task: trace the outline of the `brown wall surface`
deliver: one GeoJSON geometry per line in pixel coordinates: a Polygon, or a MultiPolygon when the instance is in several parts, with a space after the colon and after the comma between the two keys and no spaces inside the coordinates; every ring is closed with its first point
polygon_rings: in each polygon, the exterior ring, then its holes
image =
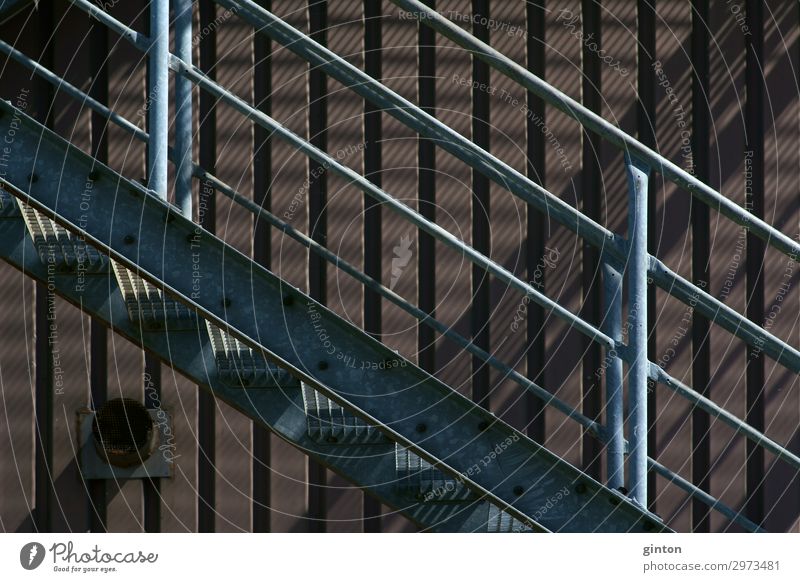
{"type": "MultiPolygon", "coordinates": [[[[34,285],[11,267],[0,263],[0,530],[34,531],[34,417],[34,285]]],[[[800,235],[800,106],[798,100],[800,13],[796,2],[773,0],[764,4],[764,195],[766,220],[794,238],[800,235]]],[[[745,204],[745,36],[728,3],[716,0],[709,11],[709,183],[736,203],[745,204]]],[[[76,410],[90,404],[89,316],[58,300],[55,309],[65,390],[54,397],[52,531],[84,531],[89,528],[89,498],[74,457],[76,410]]],[[[538,273],[526,272],[526,205],[502,187],[490,185],[490,257],[525,280],[542,280],[546,294],[574,313],[580,312],[584,246],[580,237],[548,218],[542,234],[549,258],[538,273]]],[[[581,335],[550,313],[542,330],[547,354],[545,370],[526,369],[527,324],[511,327],[522,300],[519,293],[494,280],[490,284],[489,351],[530,378],[542,373],[542,386],[577,408],[596,371],[585,368],[581,335]]],[[[649,117],[660,153],[691,171],[686,132],[692,129],[692,61],[689,44],[694,24],[688,2],[661,0],[656,5],[655,56],[663,68],[649,117]]],[[[601,179],[588,187],[582,182],[584,133],[576,122],[547,105],[542,129],[563,147],[563,157],[549,138],[545,140],[543,185],[573,207],[597,197],[602,224],[622,235],[627,232],[627,189],[622,153],[604,141],[596,153],[601,179]]],[[[161,531],[198,530],[197,386],[163,366],[161,405],[173,415],[178,454],[172,479],[161,479],[161,531]]],[[[215,531],[252,531],[253,427],[251,421],[220,402],[215,411],[215,531]]],[[[637,2],[606,0],[601,5],[602,47],[615,66],[600,67],[601,115],[636,136],[637,2]]],[[[580,15],[581,1],[545,2],[545,79],[575,99],[582,99],[580,20],[571,28],[569,14],[580,15]]],[[[276,437],[271,438],[271,531],[307,531],[307,457],[276,437]]],[[[692,278],[691,197],[656,174],[651,194],[656,199],[655,254],[681,276],[692,278]]],[[[524,174],[527,161],[525,91],[494,70],[490,75],[490,152],[524,174]]],[[[382,0],[382,81],[412,102],[418,102],[418,25],[387,0],[382,0]]],[[[436,117],[466,137],[472,133],[472,91],[456,81],[472,79],[472,59],[462,48],[436,36],[436,117]]],[[[742,314],[747,302],[741,228],[710,212],[709,291],[742,314]]],[[[272,43],[271,116],[300,135],[309,139],[308,66],[291,52],[272,43]]],[[[254,199],[253,126],[228,106],[217,106],[216,175],[247,197],[254,199]]],[[[436,149],[436,222],[465,241],[472,242],[474,201],[470,168],[441,149],[436,149]]],[[[692,479],[692,406],[660,385],[656,389],[656,449],[650,455],[688,480],[692,479]]],[[[363,268],[364,194],[342,179],[328,175],[327,247],[354,265],[363,268]]],[[[466,337],[471,333],[473,268],[461,255],[436,243],[436,317],[466,337]]],[[[88,37],[91,25],[84,13],[61,0],[54,1],[53,70],[85,91],[92,83],[88,37]]],[[[797,264],[769,249],[762,263],[769,331],[796,346],[800,344],[797,264]]],[[[253,102],[253,28],[217,7],[217,80],[236,95],[253,102]]],[[[141,54],[109,32],[109,107],[145,129],[146,66],[141,54]]],[[[692,385],[691,308],[658,290],[655,358],[673,376],[692,385]]],[[[381,177],[384,190],[417,209],[417,135],[383,112],[381,177]]],[[[745,345],[724,330],[710,326],[711,397],[741,419],[746,415],[745,345]]],[[[327,152],[344,152],[345,165],[364,172],[363,100],[330,78],[327,85],[327,152]]],[[[746,496],[746,442],[725,425],[712,419],[710,431],[711,493],[735,509],[743,509],[746,496]]],[[[800,393],[796,375],[765,359],[765,434],[800,453],[800,393]]],[[[767,453],[765,460],[765,527],[771,531],[800,531],[800,477],[767,453]]],[[[419,231],[384,207],[382,217],[382,280],[388,285],[397,246],[410,239],[411,257],[392,289],[415,304],[419,282],[419,231]]],[[[364,66],[362,1],[328,2],[327,46],[360,68],[364,66]]],[[[108,335],[108,397],[143,397],[145,359],[141,350],[118,336],[108,335]]],[[[524,0],[490,2],[490,44],[519,63],[526,63],[526,6],[524,0]]],[[[272,211],[283,218],[308,174],[308,161],[285,143],[271,141],[272,211]]],[[[362,531],[362,492],[330,471],[326,474],[326,531],[362,531]]],[[[146,509],[142,481],[108,482],[108,531],[142,531],[146,509]]],[[[51,110],[52,128],[84,150],[91,148],[91,116],[87,107],[59,93],[51,110]]],[[[488,388],[490,409],[521,430],[529,424],[524,389],[492,369],[488,388]]],[[[472,357],[446,338],[436,339],[436,375],[464,395],[473,394],[472,357]]],[[[308,292],[308,252],[273,229],[270,268],[289,283],[308,292]]],[[[254,218],[245,209],[218,195],[216,233],[252,257],[254,218]]],[[[145,147],[117,127],[107,126],[109,166],[137,181],[145,175],[145,147]]],[[[383,300],[381,340],[413,361],[418,352],[416,321],[400,309],[383,300]]],[[[550,408],[545,414],[545,446],[577,466],[583,466],[581,429],[550,408]]],[[[356,325],[363,325],[363,288],[329,265],[327,306],[356,325]]],[[[683,490],[658,477],[653,510],[680,532],[692,529],[691,500],[683,490]]],[[[0,59],[0,96],[13,102],[24,88],[30,91],[31,113],[43,119],[37,100],[43,85],[11,59],[0,59]]],[[[30,57],[40,55],[37,13],[26,9],[0,26],[0,37],[30,57]]],[[[308,32],[306,3],[272,0],[272,12],[308,32]]],[[[146,30],[146,1],[114,5],[111,14],[139,30],[146,30]]],[[[468,28],[470,0],[437,0],[437,10],[468,28]]],[[[384,506],[382,531],[415,531],[413,524],[384,506]]],[[[307,198],[286,220],[308,233],[307,198]]],[[[741,531],[721,515],[712,513],[711,531],[741,531]]]]}

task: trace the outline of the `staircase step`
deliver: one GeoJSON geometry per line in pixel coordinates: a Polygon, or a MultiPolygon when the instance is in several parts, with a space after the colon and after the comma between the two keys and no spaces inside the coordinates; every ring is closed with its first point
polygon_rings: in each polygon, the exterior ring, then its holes
{"type": "Polygon", "coordinates": [[[32,238],[38,255],[43,264],[50,265],[59,273],[69,272],[74,273],[81,271],[87,274],[98,274],[107,271],[108,259],[94,248],[65,229],[46,216],[30,207],[20,200],[17,201],[29,233],[32,238]]]}
{"type": "Polygon", "coordinates": [[[395,444],[395,451],[396,467],[399,486],[413,495],[418,499],[427,502],[461,501],[475,498],[474,494],[465,486],[464,482],[445,474],[427,461],[400,444],[395,444]]]}
{"type": "Polygon", "coordinates": [[[304,409],[307,419],[309,436],[322,443],[332,444],[349,444],[353,443],[368,444],[376,444],[389,442],[387,438],[375,427],[368,424],[360,418],[306,384],[301,382],[304,409]]]}
{"type": "MultiPolygon", "coordinates": [[[[460,476],[480,497],[480,503],[417,503],[407,513],[438,528],[442,522],[460,530],[473,518],[487,527],[489,502],[540,531],[656,532],[668,530],[660,521],[617,492],[612,491],[381,344],[361,330],[299,292],[287,289],[287,283],[211,234],[178,215],[154,195],[97,162],[18,111],[13,117],[16,135],[10,154],[16,162],[3,178],[13,194],[45,213],[58,212],[59,223],[79,224],[81,188],[90,172],[97,176],[84,234],[112,252],[114,260],[166,287],[212,323],[235,334],[243,342],[298,377],[322,395],[344,405],[386,435],[453,476],[460,476]],[[570,492],[544,514],[538,524],[532,517],[558,492],[566,489],[570,492]],[[204,256],[198,275],[192,262],[180,259],[190,252],[190,245],[204,256]],[[368,367],[353,367],[336,354],[373,363],[368,367]],[[207,282],[197,294],[192,286],[195,274],[207,282]],[[484,458],[486,463],[471,478],[467,472],[484,458]],[[27,178],[33,174],[40,176],[34,184],[27,178]],[[471,515],[462,515],[465,504],[471,515]]],[[[394,447],[359,444],[324,446],[310,437],[302,390],[293,391],[291,407],[285,402],[288,390],[240,390],[220,381],[208,334],[163,332],[146,334],[105,314],[117,329],[138,341],[242,412],[318,456],[396,508],[404,503],[396,488],[397,470],[394,447]],[[393,489],[384,484],[390,470],[393,489]],[[381,451],[379,457],[366,449],[381,451]]],[[[108,297],[72,299],[102,313],[107,307],[108,297]]],[[[1,102],[0,133],[8,130],[15,110],[1,102]]],[[[333,407],[319,404],[316,417],[332,424],[333,407]]]]}
{"type": "Polygon", "coordinates": [[[524,533],[533,531],[529,526],[518,520],[506,512],[493,505],[489,505],[489,517],[487,525],[487,532],[492,533],[524,533]]]}
{"type": "Polygon", "coordinates": [[[123,295],[130,320],[141,324],[143,329],[149,331],[159,331],[168,326],[170,330],[176,331],[180,330],[193,331],[198,329],[198,319],[195,312],[176,300],[166,295],[159,289],[130,270],[124,267],[115,261],[111,261],[113,271],[123,295]]]}
{"type": "Polygon", "coordinates": [[[233,336],[207,321],[206,327],[213,349],[219,375],[227,383],[232,386],[251,389],[256,388],[279,388],[299,384],[296,380],[284,370],[267,362],[263,356],[256,353],[233,336]]]}
{"type": "Polygon", "coordinates": [[[2,188],[0,188],[0,218],[18,218],[20,215],[19,205],[16,199],[2,188]]]}

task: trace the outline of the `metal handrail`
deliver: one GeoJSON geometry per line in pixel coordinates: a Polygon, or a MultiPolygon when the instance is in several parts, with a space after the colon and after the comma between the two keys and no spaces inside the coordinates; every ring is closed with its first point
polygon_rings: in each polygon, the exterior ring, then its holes
{"type": "MultiPolygon", "coordinates": [[[[751,530],[759,528],[747,520],[742,518],[738,513],[734,512],[706,493],[699,490],[694,491],[695,487],[687,482],[682,482],[683,480],[678,476],[673,474],[667,469],[661,466],[655,461],[651,459],[648,459],[649,464],[656,470],[661,473],[667,472],[666,476],[694,496],[699,498],[712,505],[716,509],[718,509],[728,517],[741,523],[751,530]],[[726,511],[719,509],[724,507],[726,511]]],[[[760,445],[768,442],[773,447],[769,449],[780,457],[788,461],[797,466],[798,458],[778,445],[774,443],[756,431],[732,415],[723,410],[718,408],[713,402],[708,401],[707,405],[713,411],[712,413],[723,419],[733,419],[734,423],[728,422],[737,429],[737,431],[741,432],[756,442],[760,445]],[[747,431],[740,430],[742,426],[747,427],[747,431]]],[[[207,78],[198,70],[184,63],[173,55],[170,55],[170,66],[179,73],[192,79],[197,84],[206,90],[216,94],[221,100],[227,100],[230,104],[232,99],[236,99],[215,83],[207,78]]],[[[116,30],[136,46],[145,50],[147,46],[149,46],[147,39],[138,33],[129,29],[124,25],[113,19],[101,11],[98,15],[96,8],[92,7],[86,0],[71,0],[74,4],[87,6],[93,9],[94,16],[108,25],[113,29],[116,30]]],[[[257,114],[258,112],[242,101],[240,99],[239,108],[241,112],[258,123],[257,114]]],[[[214,182],[214,177],[200,168],[196,164],[192,164],[194,175],[199,178],[208,179],[214,182]]],[[[353,267],[350,269],[342,269],[350,274],[360,279],[363,283],[367,284],[368,277],[353,267]]],[[[419,311],[419,314],[411,314],[417,316],[421,315],[423,323],[424,322],[431,319],[429,315],[414,307],[398,297],[406,306],[419,311]]],[[[579,418],[574,414],[569,414],[569,412],[562,409],[561,411],[588,428],[586,421],[593,424],[592,420],[579,418]]],[[[335,264],[341,266],[342,264],[341,259],[340,259],[328,251],[331,256],[326,258],[329,260],[335,260],[335,264]]],[[[318,157],[319,155],[318,161],[328,164],[330,160],[326,160],[324,152],[317,152],[318,157]]],[[[112,117],[113,113],[106,109],[108,113],[107,115],[105,111],[100,111],[114,122],[120,124],[119,120],[112,117]]],[[[651,376],[656,375],[660,381],[665,382],[664,377],[670,378],[664,374],[660,374],[651,371],[651,376]]],[[[694,393],[687,387],[676,383],[681,387],[677,390],[679,393],[687,391],[694,393]]],[[[279,133],[282,128],[279,124],[275,124],[278,127],[266,126],[268,128],[279,133]]],[[[610,249],[608,247],[605,249],[614,254],[619,254],[619,247],[610,249]]],[[[220,191],[231,197],[231,192],[236,193],[232,189],[228,188],[229,192],[225,192],[225,188],[220,188],[220,191]]],[[[537,386],[535,387],[548,395],[548,400],[552,400],[553,396],[541,388],[537,386]]],[[[146,135],[137,128],[138,132],[137,137],[147,139],[146,135]]],[[[394,301],[391,296],[393,292],[386,290],[389,294],[383,294],[389,299],[394,301]]],[[[379,283],[374,282],[376,285],[375,290],[381,292],[380,286],[382,287],[379,283]]],[[[408,218],[416,224],[417,220],[413,216],[408,218]]],[[[258,212],[262,215],[265,211],[259,207],[258,212]]],[[[584,416],[572,409],[570,411],[580,416],[584,416]]],[[[217,180],[217,186],[221,186],[225,184],[217,180]]],[[[241,203],[244,199],[239,194],[239,200],[236,200],[241,203]]],[[[522,377],[524,381],[532,384],[527,378],[522,377]]],[[[673,381],[672,386],[675,390],[676,382],[678,381],[673,381]]],[[[273,218],[279,223],[283,222],[273,216],[273,218]]],[[[545,190],[544,191],[545,195],[553,196],[545,190]]],[[[304,142],[300,137],[294,136],[301,142],[304,142]]],[[[318,252],[325,249],[311,249],[318,252]]],[[[356,176],[360,176],[359,175],[346,168],[356,176]]],[[[651,369],[655,364],[649,363],[651,369]]],[[[280,227],[279,225],[273,222],[274,226],[280,227]]],[[[469,342],[465,338],[461,338],[465,342],[469,342]]],[[[96,104],[102,108],[105,107],[100,104],[96,104]]],[[[256,210],[253,208],[247,208],[252,211],[256,210]]],[[[613,347],[613,343],[606,347],[613,347]]],[[[309,150],[304,152],[310,155],[309,150]]],[[[543,397],[543,394],[537,394],[538,396],[543,397]]],[[[78,90],[76,88],[77,93],[83,93],[78,90]]],[[[293,228],[288,225],[286,225],[289,229],[293,228]]],[[[294,145],[302,146],[302,143],[294,145]]],[[[600,230],[606,230],[598,226],[600,230]]],[[[334,162],[330,164],[332,167],[335,160],[332,161],[334,162]]],[[[417,225],[421,228],[425,228],[423,226],[417,225]]],[[[776,338],[777,343],[781,341],[776,338]]],[[[348,175],[347,178],[354,178],[348,175]]],[[[92,105],[90,102],[89,104],[90,108],[92,105]]],[[[300,149],[305,149],[304,147],[300,147],[300,149]]],[[[297,232],[294,234],[303,234],[297,232]]],[[[499,363],[503,366],[506,364],[499,363]]],[[[653,258],[650,257],[652,263],[653,258]]],[[[564,406],[568,408],[568,404],[564,406]]],[[[784,348],[787,347],[784,343],[784,348]]],[[[384,192],[383,194],[388,197],[384,192]]]]}
{"type": "Polygon", "coordinates": [[[794,258],[800,257],[800,244],[769,224],[753,215],[686,171],[532,73],[490,46],[475,37],[418,0],[390,0],[396,5],[405,9],[417,18],[421,24],[431,27],[481,60],[558,109],[622,150],[640,159],[672,182],[685,189],[710,207],[715,209],[783,253],[794,258]]]}
{"type": "MultiPolygon", "coordinates": [[[[424,128],[421,132],[446,149],[448,144],[427,129],[434,128],[457,140],[455,155],[502,186],[580,235],[613,259],[624,263],[627,257],[618,236],[587,218],[546,190],[507,166],[434,118],[303,34],[248,0],[215,0],[250,22],[260,31],[272,37],[342,82],[347,84],[347,75],[355,80],[351,88],[366,98],[378,104],[407,125],[409,115],[420,122],[424,128]],[[466,159],[458,154],[459,147],[468,147],[479,155],[477,161],[470,157],[466,159]],[[312,47],[302,53],[300,49],[307,46],[312,47]],[[487,165],[493,161],[497,163],[496,167],[487,165]]],[[[768,331],[759,328],[715,298],[698,289],[695,310],[752,346],[757,346],[767,355],[793,371],[800,372],[800,352],[768,331]],[[721,312],[725,316],[720,319],[716,318],[721,312]]],[[[141,50],[145,52],[150,44],[147,38],[111,17],[86,0],[69,0],[74,4],[92,15],[141,50]]],[[[689,306],[688,293],[680,293],[683,289],[679,276],[664,266],[651,255],[648,273],[656,284],[668,293],[689,306]]]]}
{"type": "MultiPolygon", "coordinates": [[[[601,251],[605,257],[622,265],[628,260],[625,240],[588,218],[539,185],[502,162],[409,101],[366,74],[328,49],[250,0],[214,0],[255,26],[257,31],[268,36],[363,97],[382,108],[385,112],[426,137],[473,168],[577,234],[601,251]]],[[[753,331],[751,322],[702,290],[698,290],[697,311],[712,320],[721,310],[726,316],[714,322],[753,347],[758,347],[794,372],[800,373],[800,352],[765,330],[753,331]]],[[[654,256],[649,256],[648,274],[659,287],[686,304],[691,304],[685,293],[675,293],[683,288],[677,274],[666,268],[654,256]]],[[[605,125],[610,125],[597,115],[587,112],[605,125]]],[[[469,37],[468,33],[455,27],[463,35],[469,37]]],[[[745,215],[742,220],[751,221],[752,217],[745,215]]],[[[553,94],[563,94],[551,87],[553,94]]],[[[578,112],[582,107],[575,102],[578,112]]],[[[546,88],[550,86],[539,80],[546,88]]]]}
{"type": "MultiPolygon", "coordinates": [[[[523,388],[533,393],[544,402],[578,423],[600,440],[604,440],[601,424],[590,419],[562,400],[479,347],[449,326],[404,299],[396,293],[362,272],[322,245],[241,194],[197,163],[191,162],[192,175],[199,180],[210,183],[214,188],[258,217],[266,221],[295,240],[381,295],[420,321],[453,341],[510,378],[523,388]]],[[[0,52],[4,52],[70,96],[86,104],[89,108],[112,122],[138,140],[147,143],[150,135],[81,90],[34,61],[19,51],[0,40],[0,52]]],[[[174,150],[170,147],[169,158],[174,165],[181,163],[174,150]]]]}
{"type": "MultiPolygon", "coordinates": [[[[723,196],[701,181],[543,80],[417,0],[390,0],[396,5],[409,11],[423,24],[429,26],[556,108],[578,121],[582,125],[631,155],[635,155],[675,184],[684,188],[711,208],[715,207],[724,215],[796,261],[800,252],[800,244],[723,196]]],[[[669,387],[698,406],[731,424],[727,414],[719,415],[719,408],[710,401],[670,376],[662,369],[651,362],[650,378],[669,387]]],[[[784,342],[780,346],[770,345],[770,356],[795,372],[800,371],[800,352],[784,342]]],[[[668,277],[671,283],[683,283],[682,287],[690,288],[696,298],[711,299],[709,294],[668,270],[657,258],[651,257],[651,271],[661,272],[662,280],[668,277]]],[[[764,350],[759,337],[764,330],[748,319],[734,321],[740,326],[748,344],[764,350]]],[[[771,441],[758,443],[799,469],[800,459],[781,447],[779,452],[773,449],[771,441]]],[[[729,318],[736,312],[720,302],[717,306],[719,315],[729,318]]],[[[755,430],[744,422],[736,429],[755,430]]]]}
{"type": "MultiPolygon", "coordinates": [[[[641,256],[645,257],[645,268],[649,275],[658,262],[643,249],[627,244],[614,234],[611,245],[606,230],[570,207],[572,213],[563,209],[563,203],[546,190],[526,178],[413,104],[250,0],[215,0],[220,4],[235,12],[262,32],[365,98],[382,107],[391,115],[512,192],[554,218],[603,250],[605,261],[627,262],[628,254],[636,256],[637,269],[641,267],[641,256]]],[[[778,249],[794,257],[800,250],[800,245],[724,198],[715,191],[612,125],[498,53],[418,2],[411,2],[420,20],[473,50],[484,50],[478,56],[498,68],[498,62],[508,65],[502,72],[517,74],[531,91],[535,92],[567,113],[625,150],[629,176],[638,173],[638,180],[645,180],[652,164],[666,176],[688,189],[697,197],[756,234],[778,249]],[[641,172],[636,164],[647,165],[641,172]]],[[[711,319],[721,310],[727,317],[715,322],[750,344],[763,349],[762,337],[770,344],[770,352],[783,364],[798,373],[797,350],[764,330],[754,335],[742,330],[753,327],[752,322],[730,310],[712,297],[697,290],[701,300],[698,311],[711,319]]],[[[643,356],[643,340],[639,337],[635,349],[637,357],[626,350],[621,355],[636,368],[635,395],[630,404],[639,419],[637,432],[642,433],[647,428],[639,413],[650,365],[643,356]]],[[[659,273],[660,286],[673,295],[671,285],[679,280],[678,275],[662,268],[659,273]]],[[[635,483],[642,484],[646,458],[639,452],[635,456],[635,483]]],[[[631,198],[631,208],[639,206],[647,190],[641,190],[631,198]]],[[[641,286],[639,273],[633,279],[634,286],[641,286]]],[[[637,223],[642,224],[645,217],[639,216],[637,223]]],[[[676,296],[688,304],[685,297],[676,296]]],[[[636,491],[641,498],[643,490],[636,491]]]]}
{"type": "MultiPolygon", "coordinates": [[[[244,196],[196,163],[192,163],[192,173],[197,179],[211,183],[216,189],[258,217],[265,219],[273,226],[321,256],[417,319],[453,341],[509,377],[518,384],[581,425],[591,433],[602,440],[606,440],[600,425],[496,358],[483,350],[451,328],[409,302],[359,270],[325,247],[244,196]]],[[[757,444],[762,444],[777,457],[785,460],[800,469],[800,458],[682,383],[670,376],[655,363],[650,362],[650,378],[667,386],[714,416],[723,420],[735,430],[757,444]]],[[[114,123],[140,141],[147,142],[148,134],[88,95],[20,52],[0,40],[0,51],[11,54],[13,58],[73,97],[82,101],[90,108],[114,123]]],[[[170,158],[173,163],[178,163],[175,152],[170,150],[170,158]]]]}

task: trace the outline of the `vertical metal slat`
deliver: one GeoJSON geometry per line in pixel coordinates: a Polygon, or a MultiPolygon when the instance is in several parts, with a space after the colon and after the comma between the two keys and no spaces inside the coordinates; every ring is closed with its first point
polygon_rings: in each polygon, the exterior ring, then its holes
{"type": "MultiPolygon", "coordinates": [[[[270,510],[271,496],[271,435],[267,429],[253,422],[252,429],[252,526],[254,532],[271,532],[270,510]]],[[[271,210],[272,157],[270,133],[255,123],[253,137],[253,163],[254,201],[267,211],[271,210]]],[[[253,94],[255,107],[270,116],[272,108],[272,79],[271,40],[263,35],[253,34],[253,94]]],[[[254,222],[253,251],[255,261],[268,268],[271,266],[271,230],[269,224],[257,217],[254,222]]],[[[267,10],[271,10],[271,0],[260,0],[259,4],[267,10]]]]}
{"type": "MultiPolygon", "coordinates": [[[[710,111],[708,106],[709,98],[709,11],[707,2],[695,0],[692,5],[691,57],[693,67],[692,86],[692,156],[694,175],[705,182],[709,180],[710,111]]],[[[709,228],[709,206],[692,201],[691,210],[692,240],[692,278],[695,285],[706,288],[710,278],[708,253],[711,247],[709,228]]],[[[710,493],[710,416],[705,412],[696,407],[692,412],[692,483],[703,490],[710,493]]],[[[692,387],[698,392],[710,398],[710,325],[707,319],[694,312],[692,320],[692,387]]],[[[695,498],[692,503],[692,532],[706,532],[710,530],[710,508],[695,498]]]]}

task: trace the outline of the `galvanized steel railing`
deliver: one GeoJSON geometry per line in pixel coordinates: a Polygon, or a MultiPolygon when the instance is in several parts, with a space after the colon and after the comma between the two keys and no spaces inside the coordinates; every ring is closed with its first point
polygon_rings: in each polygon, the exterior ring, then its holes
{"type": "MultiPolygon", "coordinates": [[[[264,33],[435,143],[573,231],[602,251],[605,317],[599,330],[454,236],[231,93],[190,64],[191,2],[181,0],[176,9],[176,55],[170,55],[163,45],[131,29],[86,0],[70,1],[149,55],[152,85],[166,86],[167,66],[177,73],[178,98],[175,151],[167,147],[164,103],[148,105],[153,137],[10,46],[0,41],[0,50],[148,144],[149,169],[148,186],[165,199],[167,159],[178,166],[177,199],[183,215],[191,217],[191,175],[204,181],[423,322],[497,369],[607,443],[609,486],[615,488],[624,484],[623,463],[625,451],[631,455],[632,476],[628,481],[632,498],[645,504],[647,466],[751,532],[762,528],[649,457],[646,450],[646,395],[648,378],[659,382],[796,468],[800,468],[800,458],[674,378],[646,358],[647,326],[645,300],[648,279],[730,332],[793,371],[800,372],[800,352],[682,278],[646,252],[647,179],[653,169],[784,253],[796,258],[800,245],[728,200],[703,183],[416,0],[392,0],[447,37],[624,151],[629,184],[628,240],[599,225],[507,165],[299,31],[249,0],[216,0],[264,33]],[[197,85],[334,172],[342,176],[417,226],[552,312],[606,349],[609,365],[606,371],[607,426],[603,427],[345,261],[315,241],[251,201],[191,161],[191,84],[197,85]],[[623,361],[629,365],[631,433],[627,442],[623,436],[623,361]],[[627,322],[629,344],[622,343],[622,276],[628,280],[630,298],[627,322]]],[[[168,36],[168,20],[157,10],[151,12],[153,38],[168,36]]]]}
{"type": "MultiPolygon", "coordinates": [[[[646,290],[649,276],[674,297],[694,306],[699,312],[796,372],[800,372],[800,352],[678,276],[647,253],[646,233],[647,181],[652,168],[790,257],[797,258],[799,244],[727,199],[719,193],[498,52],[416,0],[393,1],[436,30],[582,124],[624,150],[629,181],[628,241],[603,228],[428,114],[267,11],[248,0],[216,0],[256,28],[361,95],[513,193],[542,210],[596,246],[603,252],[606,296],[613,298],[606,306],[607,333],[600,333],[586,322],[577,329],[604,346],[612,359],[608,407],[611,421],[605,432],[609,448],[609,473],[613,486],[622,482],[622,415],[620,359],[629,363],[630,401],[632,428],[629,448],[633,477],[629,480],[632,497],[642,503],[646,501],[646,431],[646,398],[648,378],[660,382],[799,469],[800,459],[675,379],[647,360],[646,290]],[[621,308],[619,284],[613,273],[625,272],[631,286],[627,325],[630,341],[626,347],[621,340],[621,318],[610,312],[621,308]]],[[[546,307],[537,295],[531,299],[546,307]]]]}

